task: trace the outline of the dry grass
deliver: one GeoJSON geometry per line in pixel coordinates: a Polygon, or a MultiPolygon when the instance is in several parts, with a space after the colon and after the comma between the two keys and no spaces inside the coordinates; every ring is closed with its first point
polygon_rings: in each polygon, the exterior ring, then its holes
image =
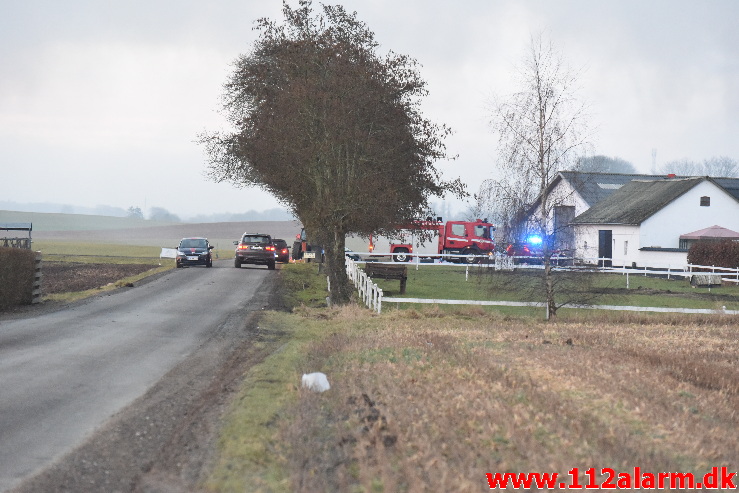
{"type": "Polygon", "coordinates": [[[294,491],[478,491],[486,489],[485,472],[558,472],[562,474],[573,468],[609,467],[626,472],[636,465],[649,472],[678,471],[702,474],[714,466],[727,466],[734,472],[739,465],[739,335],[733,318],[611,316],[608,320],[592,316],[576,321],[549,323],[513,319],[472,309],[450,313],[433,309],[394,311],[377,317],[357,307],[331,311],[306,309],[297,314],[305,323],[321,323],[328,335],[310,347],[302,364],[306,370],[326,372],[333,388],[322,395],[297,389],[297,404],[285,414],[280,434],[288,445],[286,453],[294,491]]]}

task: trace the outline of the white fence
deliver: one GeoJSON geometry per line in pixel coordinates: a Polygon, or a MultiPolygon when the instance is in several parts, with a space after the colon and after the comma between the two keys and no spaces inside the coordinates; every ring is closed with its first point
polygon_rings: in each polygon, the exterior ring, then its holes
{"type": "MultiPolygon", "coordinates": [[[[383,301],[393,303],[442,304],[463,305],[496,306],[545,307],[543,302],[522,302],[500,301],[431,299],[384,297],[383,292],[360,267],[365,261],[356,261],[346,257],[347,275],[358,290],[360,297],[365,305],[376,312],[381,313],[383,301]]],[[[651,275],[688,278],[709,269],[712,274],[719,274],[722,281],[739,283],[739,269],[724,268],[714,266],[686,265],[678,268],[670,266],[637,268],[624,267],[596,267],[599,261],[611,259],[587,259],[596,261],[588,269],[598,272],[622,274],[626,276],[626,286],[629,287],[629,275],[647,276],[651,275]]],[[[690,309],[657,307],[617,306],[611,305],[573,305],[569,308],[655,312],[694,313],[739,315],[739,311],[735,310],[690,309]]],[[[543,269],[542,265],[520,264],[513,265],[513,257],[496,256],[496,263],[467,264],[466,279],[468,278],[470,267],[506,269],[520,268],[525,269],[543,269]]],[[[420,265],[456,265],[443,261],[421,262],[417,256],[414,263],[417,270],[420,265]]],[[[582,267],[555,266],[554,270],[582,270],[582,267]]],[[[397,262],[380,262],[397,265],[397,262]]]]}
{"type": "Polygon", "coordinates": [[[359,264],[350,258],[346,258],[346,269],[348,277],[354,284],[358,291],[360,298],[367,307],[381,314],[382,301],[383,299],[383,292],[363,270],[359,269],[359,264]]]}
{"type": "MultiPolygon", "coordinates": [[[[679,277],[690,277],[701,271],[722,275],[720,280],[739,284],[739,268],[728,268],[712,266],[685,264],[680,265],[656,263],[649,266],[633,267],[622,266],[612,267],[599,267],[614,262],[609,258],[578,258],[558,256],[551,259],[554,270],[581,270],[585,269],[601,272],[620,273],[626,275],[643,275],[666,276],[669,280],[672,276],[679,277]],[[566,264],[575,264],[570,266],[566,264]]],[[[487,255],[470,255],[466,258],[474,258],[480,263],[465,264],[477,268],[493,268],[497,270],[530,269],[544,269],[540,257],[515,257],[497,253],[494,257],[487,255]]],[[[448,260],[461,258],[459,254],[440,254],[432,259],[426,259],[410,254],[411,260],[405,265],[414,265],[417,271],[420,265],[459,265],[448,260]]],[[[359,263],[364,263],[366,258],[393,258],[396,254],[376,252],[349,252],[354,255],[360,257],[359,263]]],[[[391,261],[377,263],[396,264],[400,262],[391,261]]]]}

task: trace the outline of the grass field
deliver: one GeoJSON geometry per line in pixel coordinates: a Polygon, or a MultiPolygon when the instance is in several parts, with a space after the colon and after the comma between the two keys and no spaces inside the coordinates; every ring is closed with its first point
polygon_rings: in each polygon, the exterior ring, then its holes
{"type": "Polygon", "coordinates": [[[290,313],[266,312],[259,327],[283,338],[282,349],[248,373],[224,424],[216,466],[206,486],[210,491],[487,491],[486,473],[567,472],[576,467],[631,471],[635,465],[652,474],[667,471],[703,474],[715,467],[739,468],[739,344],[735,317],[699,315],[574,314],[546,323],[538,317],[519,317],[467,307],[394,310],[378,315],[355,305],[336,309],[312,308],[304,303],[321,303],[323,280],[311,265],[291,265],[280,271],[296,308],[290,313]],[[299,388],[302,373],[326,372],[332,387],[321,395],[299,388]]]}
{"type": "Polygon", "coordinates": [[[173,224],[166,222],[146,220],[139,218],[76,214],[52,213],[44,213],[9,211],[0,210],[0,223],[11,223],[30,222],[33,226],[33,231],[84,231],[105,230],[129,228],[143,228],[173,224]]]}
{"type": "MultiPolygon", "coordinates": [[[[715,309],[724,306],[730,310],[739,309],[739,287],[732,285],[711,288],[693,288],[685,278],[664,279],[633,274],[629,275],[627,288],[627,279],[624,274],[582,274],[568,281],[571,286],[564,286],[563,293],[557,297],[559,302],[571,299],[589,304],[597,304],[662,307],[700,308],[715,309]]],[[[406,295],[399,295],[399,281],[375,280],[386,296],[394,297],[468,300],[524,301],[531,302],[544,300],[540,271],[519,270],[514,272],[506,272],[472,266],[468,269],[461,266],[421,266],[417,269],[413,266],[408,266],[408,278],[406,295]]],[[[401,308],[418,308],[414,305],[397,304],[401,308]]]]}

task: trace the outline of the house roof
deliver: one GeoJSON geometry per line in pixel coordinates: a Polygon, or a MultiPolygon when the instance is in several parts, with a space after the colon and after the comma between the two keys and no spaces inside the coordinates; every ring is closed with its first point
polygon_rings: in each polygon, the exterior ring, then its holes
{"type": "Polygon", "coordinates": [[[680,236],[680,239],[694,240],[707,239],[739,239],[739,233],[717,225],[716,225],[686,234],[680,236]]]}
{"type": "Polygon", "coordinates": [[[736,199],[739,201],[739,178],[712,178],[714,182],[715,182],[736,199]]]}
{"type": "MultiPolygon", "coordinates": [[[[626,184],[634,180],[662,180],[667,178],[663,175],[620,174],[618,173],[600,173],[569,171],[561,171],[558,178],[567,180],[587,204],[589,208],[606,198],[626,184]]],[[[556,184],[554,179],[552,185],[556,184]]]]}
{"type": "Polygon", "coordinates": [[[573,223],[578,224],[627,224],[634,225],[639,224],[657,212],[668,204],[700,183],[711,178],[701,177],[697,178],[682,178],[651,180],[632,180],[624,185],[583,213],[576,217],[573,223]]]}

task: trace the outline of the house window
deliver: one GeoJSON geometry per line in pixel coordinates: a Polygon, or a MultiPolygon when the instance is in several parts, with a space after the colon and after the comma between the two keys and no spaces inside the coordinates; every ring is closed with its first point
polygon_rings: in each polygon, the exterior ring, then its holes
{"type": "Polygon", "coordinates": [[[628,241],[624,241],[624,255],[627,255],[628,253],[628,241]]]}
{"type": "Polygon", "coordinates": [[[710,197],[708,196],[702,196],[700,199],[700,206],[710,206],[710,197]]]}

